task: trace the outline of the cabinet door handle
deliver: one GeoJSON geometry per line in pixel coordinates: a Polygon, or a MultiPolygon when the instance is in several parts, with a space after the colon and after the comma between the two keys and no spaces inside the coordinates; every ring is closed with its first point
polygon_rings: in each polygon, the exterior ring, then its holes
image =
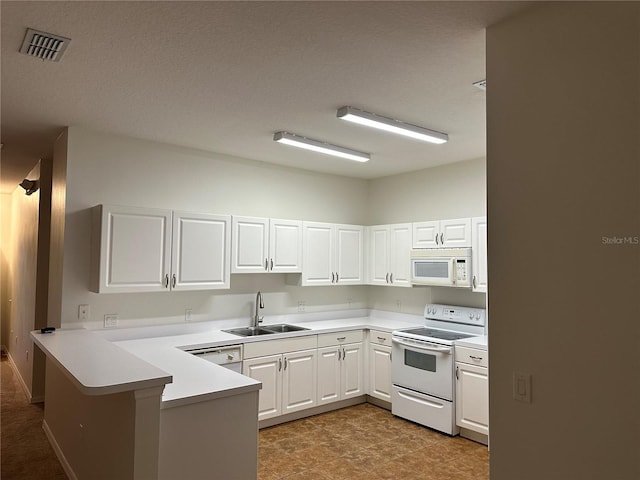
{"type": "Polygon", "coordinates": [[[281,357],[278,361],[279,365],[278,366],[278,371],[281,371],[282,369],[282,359],[281,357]]]}
{"type": "Polygon", "coordinates": [[[336,273],[336,283],[340,282],[339,281],[339,275],[337,271],[336,273]]]}
{"type": "Polygon", "coordinates": [[[336,273],[332,272],[332,276],[331,283],[335,283],[335,274],[336,273]]]}
{"type": "Polygon", "coordinates": [[[175,288],[177,283],[176,275],[175,272],[172,276],[172,288],[175,288]]]}
{"type": "Polygon", "coordinates": [[[458,376],[459,368],[460,367],[456,367],[456,369],[455,373],[456,379],[459,379],[459,374],[458,376]]]}
{"type": "Polygon", "coordinates": [[[167,274],[165,274],[164,283],[163,281],[164,285],[164,288],[168,288],[169,284],[169,275],[167,274]]]}
{"type": "Polygon", "coordinates": [[[270,262],[270,269],[272,272],[273,268],[273,259],[271,259],[270,262]]]}
{"type": "Polygon", "coordinates": [[[389,279],[390,277],[390,283],[394,284],[393,283],[393,273],[391,273],[389,279]]]}
{"type": "Polygon", "coordinates": [[[344,348],[342,348],[342,360],[344,361],[346,357],[346,352],[344,348]]]}
{"type": "Polygon", "coordinates": [[[474,290],[477,286],[476,275],[473,275],[472,282],[472,283],[474,290]]]}
{"type": "Polygon", "coordinates": [[[389,273],[387,273],[385,279],[386,283],[389,283],[389,273]]]}
{"type": "Polygon", "coordinates": [[[264,267],[265,271],[268,271],[268,260],[269,259],[265,258],[265,263],[264,267]]]}
{"type": "Polygon", "coordinates": [[[439,245],[438,236],[437,232],[435,237],[436,245],[439,245]]]}
{"type": "Polygon", "coordinates": [[[440,235],[440,244],[443,245],[444,245],[443,234],[442,232],[440,235]]]}
{"type": "Polygon", "coordinates": [[[284,363],[284,370],[286,371],[288,363],[287,359],[285,356],[284,363]]]}
{"type": "Polygon", "coordinates": [[[341,359],[341,352],[339,348],[337,351],[338,357],[338,361],[342,360],[341,359]]]}

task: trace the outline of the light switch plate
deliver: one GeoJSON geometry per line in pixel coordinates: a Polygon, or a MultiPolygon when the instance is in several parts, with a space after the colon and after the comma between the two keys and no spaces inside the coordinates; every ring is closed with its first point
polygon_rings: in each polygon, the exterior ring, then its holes
{"type": "Polygon", "coordinates": [[[532,376],[528,373],[518,372],[513,372],[513,396],[514,400],[526,403],[531,403],[532,376]]]}

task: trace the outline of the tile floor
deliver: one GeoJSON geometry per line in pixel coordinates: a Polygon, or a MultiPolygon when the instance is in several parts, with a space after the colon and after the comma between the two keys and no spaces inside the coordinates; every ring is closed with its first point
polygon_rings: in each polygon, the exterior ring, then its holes
{"type": "Polygon", "coordinates": [[[458,437],[452,438],[394,416],[388,411],[370,404],[363,404],[264,429],[259,433],[259,480],[436,480],[489,480],[489,456],[486,446],[458,437]]]}

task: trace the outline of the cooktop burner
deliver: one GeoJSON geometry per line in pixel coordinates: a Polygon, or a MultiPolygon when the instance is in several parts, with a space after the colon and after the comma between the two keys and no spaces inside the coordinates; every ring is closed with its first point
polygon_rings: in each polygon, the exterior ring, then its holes
{"type": "Polygon", "coordinates": [[[420,336],[440,339],[442,340],[453,341],[471,337],[476,336],[471,334],[448,331],[441,330],[423,327],[419,327],[415,328],[407,329],[399,331],[402,332],[420,336]]]}

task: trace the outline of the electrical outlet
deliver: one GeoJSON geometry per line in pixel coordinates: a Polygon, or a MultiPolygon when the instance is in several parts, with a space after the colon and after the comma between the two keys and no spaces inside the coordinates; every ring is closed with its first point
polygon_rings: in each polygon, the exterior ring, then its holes
{"type": "Polygon", "coordinates": [[[304,301],[299,301],[298,304],[298,312],[305,312],[306,302],[304,301]]]}
{"type": "Polygon", "coordinates": [[[118,323],[118,318],[119,318],[117,314],[105,314],[104,317],[104,328],[112,328],[117,327],[118,323]]]}
{"type": "Polygon", "coordinates": [[[89,321],[90,309],[89,305],[85,304],[83,304],[78,306],[78,319],[81,321],[85,322],[89,321]]]}
{"type": "Polygon", "coordinates": [[[190,322],[192,319],[192,310],[191,308],[187,308],[186,310],[185,308],[185,320],[186,322],[190,322]]]}

